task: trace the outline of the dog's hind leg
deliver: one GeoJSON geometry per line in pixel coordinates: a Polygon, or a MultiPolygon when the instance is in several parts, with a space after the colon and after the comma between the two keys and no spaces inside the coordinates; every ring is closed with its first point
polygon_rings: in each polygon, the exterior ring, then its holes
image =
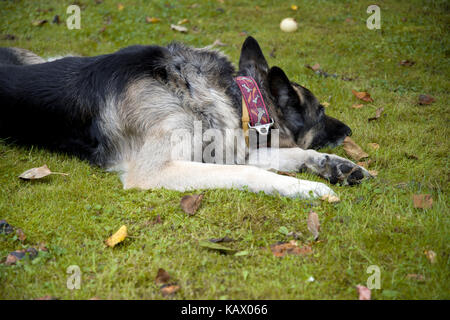
{"type": "Polygon", "coordinates": [[[249,158],[249,164],[268,170],[273,169],[282,171],[299,172],[308,171],[316,174],[328,180],[333,184],[339,182],[343,184],[356,184],[366,177],[371,177],[370,173],[364,168],[355,164],[351,161],[335,155],[322,153],[312,150],[304,150],[300,148],[282,148],[278,149],[272,148],[261,148],[250,153],[249,158]]]}
{"type": "Polygon", "coordinates": [[[183,191],[198,189],[246,189],[256,193],[262,191],[267,194],[279,194],[286,197],[307,199],[335,193],[329,187],[324,184],[280,175],[252,166],[238,165],[223,165],[184,161],[170,161],[160,170],[149,172],[139,174],[140,178],[133,181],[129,180],[125,182],[125,188],[131,188],[135,187],[145,189],[164,188],[172,190],[183,191]]]}

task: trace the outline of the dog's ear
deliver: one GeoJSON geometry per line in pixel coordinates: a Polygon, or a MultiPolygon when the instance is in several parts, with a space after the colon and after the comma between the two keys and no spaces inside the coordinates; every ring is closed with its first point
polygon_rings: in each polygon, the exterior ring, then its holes
{"type": "Polygon", "coordinates": [[[289,106],[294,106],[299,104],[299,99],[297,94],[291,84],[289,80],[283,71],[283,70],[275,66],[270,69],[268,76],[268,80],[271,93],[275,99],[277,104],[282,110],[289,106]]]}
{"type": "Polygon", "coordinates": [[[248,71],[247,72],[254,76],[258,74],[266,76],[269,68],[267,62],[257,41],[253,37],[249,36],[244,42],[242,47],[241,52],[239,63],[239,71],[242,72],[248,71]]]}

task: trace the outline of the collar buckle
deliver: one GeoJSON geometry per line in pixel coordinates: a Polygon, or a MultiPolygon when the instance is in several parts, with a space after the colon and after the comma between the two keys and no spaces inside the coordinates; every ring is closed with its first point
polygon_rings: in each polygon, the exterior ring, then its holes
{"type": "Polygon", "coordinates": [[[256,124],[253,126],[249,123],[248,122],[248,127],[252,129],[254,129],[261,135],[268,135],[270,127],[273,125],[274,121],[275,120],[271,119],[271,122],[266,124],[256,124]]]}

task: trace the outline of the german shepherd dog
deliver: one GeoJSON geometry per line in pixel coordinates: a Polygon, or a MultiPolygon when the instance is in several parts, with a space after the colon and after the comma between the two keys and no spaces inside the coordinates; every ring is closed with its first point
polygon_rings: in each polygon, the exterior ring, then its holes
{"type": "Polygon", "coordinates": [[[324,108],[309,90],[289,80],[283,70],[275,66],[270,69],[255,38],[248,37],[242,45],[238,72],[223,53],[205,48],[193,48],[174,42],[166,46],[131,46],[114,53],[92,57],[67,57],[49,62],[24,49],[4,48],[0,49],[0,137],[18,144],[33,145],[73,155],[109,170],[118,171],[125,188],[153,189],[160,188],[182,191],[197,189],[234,188],[292,197],[309,198],[335,194],[326,184],[276,174],[274,170],[296,172],[309,171],[317,174],[333,183],[355,184],[370,176],[368,172],[347,159],[313,150],[326,146],[338,146],[352,130],[343,123],[325,114],[324,108]],[[171,138],[172,133],[181,129],[194,134],[196,121],[201,123],[203,132],[208,129],[224,130],[241,128],[243,108],[242,94],[235,80],[237,76],[251,77],[256,83],[273,122],[270,131],[278,130],[278,145],[255,148],[246,152],[245,159],[257,159],[250,164],[220,164],[201,159],[174,159],[171,138]],[[271,151],[277,151],[277,161],[273,161],[271,151]]]}

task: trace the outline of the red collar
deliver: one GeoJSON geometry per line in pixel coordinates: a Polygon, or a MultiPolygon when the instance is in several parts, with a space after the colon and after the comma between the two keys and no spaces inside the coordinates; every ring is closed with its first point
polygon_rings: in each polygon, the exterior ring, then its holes
{"type": "MultiPolygon", "coordinates": [[[[246,76],[240,76],[235,78],[235,80],[239,87],[242,94],[243,102],[245,103],[250,119],[248,126],[250,128],[256,129],[260,135],[267,135],[271,126],[273,125],[274,121],[271,119],[258,86],[256,82],[252,77],[246,76]]],[[[244,105],[243,107],[243,114],[244,112],[244,105]]],[[[244,119],[244,113],[243,116],[244,119]]]]}

